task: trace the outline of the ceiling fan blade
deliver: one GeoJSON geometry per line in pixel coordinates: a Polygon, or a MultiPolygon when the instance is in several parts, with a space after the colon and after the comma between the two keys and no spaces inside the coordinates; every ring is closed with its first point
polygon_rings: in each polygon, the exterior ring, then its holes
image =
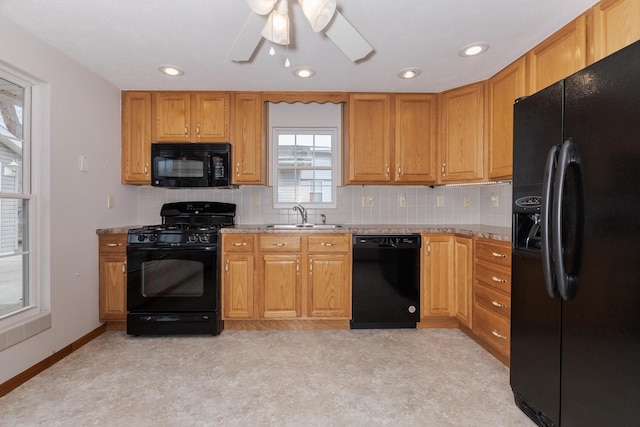
{"type": "Polygon", "coordinates": [[[372,52],[373,48],[340,12],[336,10],[334,18],[330,25],[325,29],[325,33],[333,42],[337,46],[342,50],[349,59],[355,62],[364,58],[372,52]]]}
{"type": "Polygon", "coordinates": [[[262,39],[261,31],[265,24],[266,18],[252,12],[249,16],[243,27],[237,37],[228,55],[231,60],[237,62],[245,62],[250,61],[257,47],[262,39]]]}

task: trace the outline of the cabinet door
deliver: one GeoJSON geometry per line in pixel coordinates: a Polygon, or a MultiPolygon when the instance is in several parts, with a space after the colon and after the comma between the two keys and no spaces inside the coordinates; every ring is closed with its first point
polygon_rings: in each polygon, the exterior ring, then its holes
{"type": "Polygon", "coordinates": [[[232,158],[234,169],[233,180],[235,184],[264,184],[264,178],[263,167],[264,159],[263,136],[263,105],[261,93],[235,93],[234,98],[234,128],[232,140],[233,151],[232,158]]]}
{"type": "Polygon", "coordinates": [[[586,42],[586,15],[582,15],[542,42],[528,53],[530,72],[530,92],[534,93],[570,75],[586,66],[586,55],[587,51],[586,42]]]}
{"type": "Polygon", "coordinates": [[[456,317],[461,323],[469,328],[472,328],[473,284],[473,240],[469,238],[457,236],[454,239],[454,278],[456,317]]]}
{"type": "Polygon", "coordinates": [[[423,183],[432,183],[437,181],[436,166],[436,96],[428,94],[395,95],[395,181],[400,182],[423,183]]]}
{"type": "Polygon", "coordinates": [[[393,135],[391,131],[391,96],[387,94],[351,94],[349,98],[348,113],[348,153],[347,174],[349,183],[387,183],[391,181],[391,170],[393,163],[391,148],[393,135]]]}
{"type": "Polygon", "coordinates": [[[224,269],[222,285],[223,311],[223,319],[249,319],[254,318],[254,258],[252,254],[226,254],[224,257],[224,269]]]}
{"type": "Polygon", "coordinates": [[[102,321],[125,321],[127,312],[126,309],[126,284],[127,280],[126,271],[126,234],[120,235],[103,235],[99,236],[99,319],[102,321]]]}
{"type": "Polygon", "coordinates": [[[150,157],[151,135],[151,112],[152,108],[150,92],[123,92],[122,103],[122,154],[121,177],[122,183],[131,184],[150,184],[150,157]]]}
{"type": "Polygon", "coordinates": [[[447,235],[426,235],[423,239],[422,264],[423,266],[422,289],[422,317],[433,316],[451,316],[455,313],[454,304],[455,301],[453,283],[454,279],[453,274],[453,261],[454,257],[453,240],[453,236],[447,235]]]}
{"type": "Polygon", "coordinates": [[[594,14],[594,44],[593,48],[595,61],[599,60],[612,53],[640,39],[640,1],[636,0],[602,0],[593,8],[594,14]]]}
{"type": "Polygon", "coordinates": [[[487,136],[488,160],[488,175],[489,179],[512,178],[513,136],[513,112],[515,99],[527,95],[526,68],[526,57],[522,57],[488,80],[488,132],[487,136]]]}
{"type": "Polygon", "coordinates": [[[482,179],[484,174],[483,164],[484,160],[483,126],[484,107],[483,103],[484,83],[476,83],[442,93],[441,102],[442,133],[441,138],[441,182],[462,182],[482,179]]]}
{"type": "Polygon", "coordinates": [[[217,92],[199,92],[192,95],[192,100],[193,118],[192,129],[195,129],[191,138],[193,142],[229,142],[229,94],[217,92]]]}
{"type": "Polygon", "coordinates": [[[301,316],[301,288],[300,263],[301,257],[297,254],[283,254],[269,255],[265,254],[260,256],[261,270],[260,309],[260,317],[265,318],[292,318],[301,316]]]}
{"type": "Polygon", "coordinates": [[[191,133],[190,125],[191,123],[191,97],[189,92],[157,92],[153,94],[154,103],[153,118],[153,140],[160,142],[189,142],[191,133]]]}
{"type": "Polygon", "coordinates": [[[349,254],[315,254],[309,255],[308,264],[308,300],[308,312],[310,317],[326,317],[351,318],[351,260],[349,254]]]}

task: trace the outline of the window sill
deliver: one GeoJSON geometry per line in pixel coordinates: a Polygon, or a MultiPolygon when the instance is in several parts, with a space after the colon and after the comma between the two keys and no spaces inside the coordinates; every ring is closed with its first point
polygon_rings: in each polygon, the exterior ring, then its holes
{"type": "Polygon", "coordinates": [[[41,312],[25,320],[18,324],[15,324],[1,331],[0,332],[0,351],[4,350],[10,347],[28,339],[50,328],[51,328],[51,313],[48,312],[44,313],[41,312]]]}

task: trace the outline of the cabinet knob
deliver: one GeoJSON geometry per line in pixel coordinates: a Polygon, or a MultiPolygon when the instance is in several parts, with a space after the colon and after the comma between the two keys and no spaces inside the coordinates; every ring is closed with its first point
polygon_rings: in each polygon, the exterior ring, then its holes
{"type": "Polygon", "coordinates": [[[275,242],[271,244],[274,246],[279,247],[283,247],[287,245],[286,241],[281,243],[275,242]]]}
{"type": "Polygon", "coordinates": [[[106,246],[109,247],[118,247],[124,245],[121,243],[107,243],[106,246]]]}
{"type": "Polygon", "coordinates": [[[144,174],[147,175],[149,174],[149,165],[147,164],[145,164],[144,169],[144,174]]]}
{"type": "Polygon", "coordinates": [[[125,262],[127,261],[123,262],[122,269],[123,275],[126,275],[127,271],[127,262],[125,262]]]}
{"type": "Polygon", "coordinates": [[[441,172],[443,176],[446,174],[445,172],[446,168],[445,170],[446,166],[446,163],[442,163],[441,168],[441,172]]]}
{"type": "Polygon", "coordinates": [[[506,258],[507,256],[508,255],[500,253],[494,252],[492,252],[492,256],[499,258],[506,258]]]}
{"type": "Polygon", "coordinates": [[[188,137],[188,125],[185,125],[184,128],[184,136],[187,137],[188,137]]]}
{"type": "Polygon", "coordinates": [[[320,245],[326,247],[331,247],[336,246],[336,243],[332,243],[328,242],[330,243],[321,242],[320,245]]]}
{"type": "Polygon", "coordinates": [[[390,175],[390,165],[388,164],[386,164],[386,176],[389,177],[390,175]]]}
{"type": "Polygon", "coordinates": [[[240,175],[239,170],[240,164],[238,163],[237,162],[235,170],[236,172],[236,176],[239,176],[240,175]]]}
{"type": "Polygon", "coordinates": [[[502,308],[506,308],[506,305],[498,302],[496,301],[492,301],[492,305],[496,307],[502,308]]]}
{"type": "Polygon", "coordinates": [[[245,246],[248,244],[245,242],[235,242],[231,244],[234,246],[245,246]]]}
{"type": "Polygon", "coordinates": [[[492,276],[492,281],[500,283],[505,283],[507,282],[506,279],[501,279],[496,276],[492,276]]]}
{"type": "Polygon", "coordinates": [[[229,275],[229,260],[226,260],[225,265],[225,274],[228,275],[229,275]]]}
{"type": "Polygon", "coordinates": [[[200,124],[198,124],[196,128],[196,133],[197,137],[200,137],[200,124]]]}
{"type": "Polygon", "coordinates": [[[399,163],[397,166],[397,176],[400,177],[402,173],[401,166],[399,163]]]}

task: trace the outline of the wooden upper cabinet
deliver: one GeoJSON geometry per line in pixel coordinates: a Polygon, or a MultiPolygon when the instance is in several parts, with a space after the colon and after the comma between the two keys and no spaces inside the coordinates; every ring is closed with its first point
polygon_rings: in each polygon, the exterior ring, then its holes
{"type": "Polygon", "coordinates": [[[586,15],[581,15],[528,52],[530,72],[530,92],[534,93],[584,68],[587,64],[587,44],[586,15]]]}
{"type": "Polygon", "coordinates": [[[442,183],[473,181],[481,180],[484,176],[484,144],[483,140],[484,118],[484,83],[480,82],[447,91],[441,94],[441,129],[440,148],[441,158],[440,179],[442,183]]]}
{"type": "Polygon", "coordinates": [[[150,162],[151,126],[152,97],[150,92],[135,92],[122,92],[122,128],[121,179],[122,183],[131,184],[150,184],[150,162]]]}
{"type": "Polygon", "coordinates": [[[229,94],[222,92],[153,92],[153,140],[160,142],[229,142],[229,94]]]}
{"type": "Polygon", "coordinates": [[[241,93],[234,93],[234,124],[231,141],[233,148],[232,158],[233,166],[233,183],[238,184],[264,184],[266,179],[263,166],[264,158],[263,127],[264,106],[261,93],[251,92],[241,93]]]}
{"type": "Polygon", "coordinates": [[[417,183],[432,183],[437,181],[436,164],[436,134],[437,124],[436,95],[430,94],[397,94],[395,98],[395,168],[394,173],[396,182],[417,183]]]}
{"type": "Polygon", "coordinates": [[[603,0],[593,8],[593,27],[594,31],[593,46],[594,60],[599,60],[612,53],[640,39],[640,1],[636,0],[603,0]]]}
{"type": "Polygon", "coordinates": [[[527,94],[526,69],[526,57],[522,57],[488,80],[488,126],[487,133],[488,179],[512,178],[513,139],[513,119],[514,103],[516,99],[527,94]]]}
{"type": "Polygon", "coordinates": [[[348,106],[348,150],[347,171],[348,183],[352,184],[365,183],[389,183],[391,179],[391,170],[393,163],[392,153],[391,149],[393,136],[391,130],[391,95],[382,93],[374,94],[359,94],[350,94],[348,106]]]}

